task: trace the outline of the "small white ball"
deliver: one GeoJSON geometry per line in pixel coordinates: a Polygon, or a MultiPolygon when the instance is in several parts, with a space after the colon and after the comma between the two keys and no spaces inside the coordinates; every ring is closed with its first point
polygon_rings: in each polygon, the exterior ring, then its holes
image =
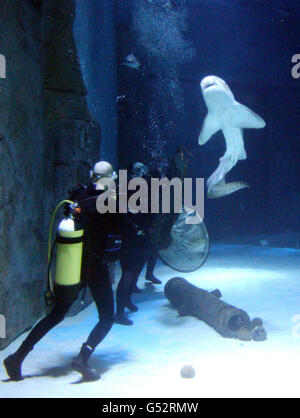
{"type": "Polygon", "coordinates": [[[180,373],[182,378],[194,378],[195,376],[195,370],[193,366],[189,365],[184,365],[181,369],[180,373]]]}

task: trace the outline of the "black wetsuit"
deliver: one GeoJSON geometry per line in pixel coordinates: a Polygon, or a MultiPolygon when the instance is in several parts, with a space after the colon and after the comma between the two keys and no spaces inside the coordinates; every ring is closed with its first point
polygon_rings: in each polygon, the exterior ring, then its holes
{"type": "MultiPolygon", "coordinates": [[[[157,251],[152,244],[151,233],[151,229],[155,215],[149,213],[145,214],[141,213],[127,215],[135,225],[137,233],[135,234],[124,234],[122,247],[121,251],[120,262],[122,270],[122,275],[117,288],[116,298],[117,306],[117,313],[122,314],[124,311],[125,307],[131,304],[131,296],[136,285],[140,274],[147,262],[147,271],[152,274],[157,261],[157,251]]],[[[146,177],[145,178],[150,184],[150,179],[146,177]]],[[[150,203],[150,188],[148,198],[150,203]]]]}
{"type": "MultiPolygon", "coordinates": [[[[125,219],[125,215],[111,214],[98,214],[96,206],[96,199],[101,192],[96,191],[91,184],[88,188],[79,188],[70,195],[70,200],[77,200],[82,210],[82,220],[85,233],[84,250],[82,274],[82,281],[81,285],[87,285],[92,293],[99,315],[99,321],[90,334],[86,343],[89,346],[94,350],[97,345],[101,342],[110,330],[114,321],[114,305],[113,292],[109,274],[108,267],[104,260],[104,252],[108,231],[118,223],[121,229],[126,230],[133,228],[125,219]]],[[[34,345],[54,327],[62,321],[78,294],[79,286],[68,293],[68,288],[61,286],[55,286],[55,304],[50,313],[35,326],[22,344],[18,351],[19,358],[24,358],[33,349],[34,345]]]]}

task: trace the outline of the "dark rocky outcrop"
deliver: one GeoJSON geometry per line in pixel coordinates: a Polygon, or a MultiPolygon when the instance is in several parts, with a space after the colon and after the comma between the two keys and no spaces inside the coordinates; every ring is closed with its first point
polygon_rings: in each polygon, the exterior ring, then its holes
{"type": "MultiPolygon", "coordinates": [[[[1,28],[0,53],[6,56],[7,64],[7,79],[0,79],[0,256],[0,314],[6,315],[7,339],[0,339],[0,349],[5,347],[19,334],[33,325],[44,313],[43,293],[45,289],[47,237],[51,213],[58,200],[64,198],[67,192],[75,183],[87,181],[87,169],[99,154],[100,142],[100,127],[89,115],[86,100],[87,93],[81,74],[73,33],[73,23],[75,15],[75,0],[56,0],[33,1],[3,0],[0,4],[0,24],[1,28]]],[[[74,307],[73,313],[80,309],[78,305],[74,307]]]]}

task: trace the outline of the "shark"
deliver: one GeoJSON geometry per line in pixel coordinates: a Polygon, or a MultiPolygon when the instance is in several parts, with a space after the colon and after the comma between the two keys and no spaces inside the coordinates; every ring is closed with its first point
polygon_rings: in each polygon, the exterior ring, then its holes
{"type": "Polygon", "coordinates": [[[130,68],[137,69],[138,71],[141,65],[139,61],[137,59],[133,54],[129,54],[126,58],[124,62],[120,64],[120,66],[124,65],[130,68]]]}
{"type": "Polygon", "coordinates": [[[217,132],[222,130],[226,144],[226,151],[219,161],[219,166],[207,180],[208,198],[217,198],[225,196],[245,188],[250,187],[248,183],[244,182],[238,182],[226,183],[225,177],[232,168],[236,165],[239,160],[245,160],[247,157],[244,144],[243,129],[260,129],[266,126],[265,121],[259,116],[247,107],[237,102],[230,88],[224,80],[214,75],[206,76],[201,82],[200,85],[202,93],[208,112],[201,129],[198,141],[199,145],[203,145],[217,132]]]}

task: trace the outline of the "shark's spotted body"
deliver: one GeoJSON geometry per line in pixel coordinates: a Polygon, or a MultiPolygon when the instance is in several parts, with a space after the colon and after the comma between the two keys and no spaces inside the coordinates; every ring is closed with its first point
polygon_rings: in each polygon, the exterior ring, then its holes
{"type": "Polygon", "coordinates": [[[208,198],[215,198],[224,196],[246,187],[250,186],[245,182],[225,183],[225,175],[237,164],[238,160],[244,160],[247,156],[244,146],[243,135],[243,129],[248,128],[262,128],[266,125],[263,119],[248,108],[235,100],[234,96],[226,82],[217,76],[208,76],[203,79],[200,84],[204,100],[208,109],[208,113],[204,121],[199,137],[199,145],[205,144],[217,131],[222,130],[226,143],[226,151],[224,155],[220,160],[220,163],[216,171],[211,175],[207,181],[208,193],[208,198]]]}

